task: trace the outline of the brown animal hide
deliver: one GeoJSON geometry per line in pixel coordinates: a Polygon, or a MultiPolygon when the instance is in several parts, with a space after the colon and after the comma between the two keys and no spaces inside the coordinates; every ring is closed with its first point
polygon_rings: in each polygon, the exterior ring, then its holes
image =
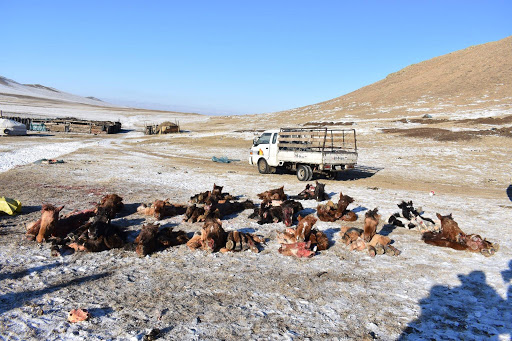
{"type": "Polygon", "coordinates": [[[441,237],[439,233],[427,232],[425,232],[422,236],[423,241],[427,244],[443,247],[448,247],[457,250],[466,250],[467,246],[466,245],[459,242],[449,240],[442,237],[441,237]]]}
{"type": "Polygon", "coordinates": [[[201,234],[196,234],[185,244],[192,250],[193,250],[201,248],[202,244],[201,234]]]}
{"type": "Polygon", "coordinates": [[[380,216],[378,213],[378,209],[376,208],[373,210],[369,211],[365,214],[363,238],[366,242],[369,242],[373,237],[376,233],[376,229],[379,222],[380,216]]]}
{"type": "Polygon", "coordinates": [[[357,238],[357,239],[350,244],[350,250],[354,250],[361,251],[367,249],[367,245],[364,239],[360,237],[357,238]]]}
{"type": "Polygon", "coordinates": [[[325,184],[316,181],[315,185],[309,184],[307,184],[305,189],[300,193],[296,196],[296,198],[306,200],[314,199],[320,202],[326,200],[330,197],[325,193],[325,184]]]}
{"type": "Polygon", "coordinates": [[[325,233],[321,231],[314,229],[312,229],[310,236],[311,245],[316,246],[316,250],[318,251],[322,251],[328,249],[329,245],[329,241],[325,233]]]}
{"type": "Polygon", "coordinates": [[[154,211],[154,207],[148,206],[145,204],[141,204],[137,209],[137,213],[144,215],[146,215],[150,216],[154,215],[155,209],[154,211]]]}
{"type": "Polygon", "coordinates": [[[187,242],[187,246],[191,249],[199,249],[206,250],[211,252],[220,250],[221,248],[225,247],[227,239],[227,234],[222,227],[221,219],[208,218],[205,222],[201,230],[201,233],[195,236],[187,242]]]}
{"type": "Polygon", "coordinates": [[[297,242],[295,235],[296,231],[296,230],[292,228],[289,228],[284,231],[285,232],[278,233],[276,238],[277,238],[278,243],[283,244],[292,244],[297,242]]]}
{"type": "Polygon", "coordinates": [[[298,199],[307,200],[312,199],[314,198],[315,186],[311,185],[312,184],[307,184],[305,189],[299,193],[296,197],[298,199]]]}
{"type": "Polygon", "coordinates": [[[373,246],[374,247],[378,244],[382,245],[383,246],[389,245],[391,243],[391,239],[389,237],[378,234],[375,234],[369,243],[369,245],[373,246]]]}
{"type": "Polygon", "coordinates": [[[282,219],[286,226],[288,227],[292,225],[294,215],[304,209],[301,203],[297,201],[293,200],[284,200],[280,205],[280,207],[282,211],[282,219]]]}
{"type": "Polygon", "coordinates": [[[218,218],[222,219],[227,216],[244,211],[246,209],[253,209],[254,205],[252,201],[248,200],[242,202],[232,202],[228,201],[221,203],[215,202],[213,200],[209,206],[207,201],[205,212],[207,216],[218,218]]]}
{"type": "Polygon", "coordinates": [[[196,206],[194,203],[193,205],[188,207],[185,213],[185,216],[184,221],[185,221],[193,223],[200,221],[204,221],[205,211],[206,210],[202,207],[196,206]]]}
{"type": "Polygon", "coordinates": [[[291,226],[293,222],[293,218],[296,213],[303,209],[302,203],[294,200],[288,200],[282,201],[278,200],[266,201],[264,200],[261,204],[259,208],[255,208],[253,213],[248,218],[257,218],[259,224],[274,223],[282,221],[284,222],[286,226],[291,226]]]}
{"type": "MultiPolygon", "coordinates": [[[[43,204],[39,228],[37,232],[36,241],[40,243],[46,240],[56,231],[57,227],[57,223],[59,219],[59,212],[65,207],[63,206],[57,208],[50,204],[43,204]]],[[[35,232],[37,225],[37,221],[36,224],[31,226],[31,232],[35,232]]]]}
{"type": "Polygon", "coordinates": [[[342,237],[351,227],[349,226],[341,226],[340,231],[341,232],[339,232],[342,237]]]}
{"type": "Polygon", "coordinates": [[[431,232],[424,232],[422,238],[425,243],[436,246],[449,247],[458,250],[465,250],[475,252],[479,252],[486,256],[490,256],[499,250],[499,245],[490,242],[475,234],[467,235],[459,228],[457,223],[453,219],[451,215],[441,216],[438,212],[437,216],[441,221],[441,231],[437,233],[431,232]]]}
{"type": "Polygon", "coordinates": [[[165,200],[156,200],[149,206],[142,204],[137,208],[137,213],[145,215],[152,215],[158,220],[160,220],[168,217],[172,217],[186,213],[187,207],[183,205],[169,203],[169,199],[165,200]]]}
{"type": "Polygon", "coordinates": [[[344,215],[349,204],[353,202],[354,200],[353,198],[347,195],[343,195],[341,191],[340,194],[340,198],[337,204],[336,217],[337,218],[339,218],[343,216],[344,215]]]}
{"type": "Polygon", "coordinates": [[[333,222],[335,221],[340,217],[336,217],[337,213],[337,208],[335,204],[331,201],[330,200],[327,204],[323,205],[321,204],[317,206],[317,215],[320,220],[326,222],[333,222]]]}
{"type": "Polygon", "coordinates": [[[134,244],[136,244],[136,253],[141,256],[145,256],[156,251],[159,247],[159,244],[157,238],[159,228],[159,224],[146,224],[142,227],[141,231],[134,241],[134,244]]]}
{"type": "Polygon", "coordinates": [[[298,218],[298,224],[295,233],[295,238],[297,242],[304,242],[309,240],[311,232],[312,226],[316,223],[317,219],[311,214],[303,218],[300,215],[298,218]]]}
{"type": "Polygon", "coordinates": [[[208,199],[212,199],[218,202],[225,201],[235,200],[236,198],[228,193],[222,193],[223,187],[224,186],[219,186],[214,183],[212,191],[208,191],[200,193],[195,195],[190,198],[190,203],[195,204],[193,203],[204,204],[208,199]]]}
{"type": "Polygon", "coordinates": [[[263,241],[258,237],[249,233],[245,233],[237,231],[232,231],[228,233],[225,248],[220,250],[225,252],[230,251],[244,251],[249,249],[253,252],[257,253],[259,252],[258,245],[263,241]]]}
{"type": "Polygon", "coordinates": [[[211,193],[211,191],[207,191],[205,192],[199,193],[195,195],[190,198],[190,203],[194,204],[197,203],[201,204],[204,203],[207,198],[210,197],[211,193]]]}
{"type": "Polygon", "coordinates": [[[156,200],[152,205],[154,208],[154,217],[158,220],[168,217],[172,217],[178,215],[184,214],[186,211],[186,207],[182,205],[169,203],[168,198],[164,201],[160,200],[156,200]]]}
{"type": "Polygon", "coordinates": [[[116,194],[108,194],[103,197],[98,205],[98,207],[100,207],[104,209],[107,213],[107,217],[110,219],[114,219],[117,213],[120,213],[124,207],[124,205],[122,201],[123,199],[119,196],[116,194]]]}
{"type": "Polygon", "coordinates": [[[287,198],[286,194],[284,192],[284,186],[281,187],[276,189],[274,189],[268,190],[257,195],[259,199],[268,201],[277,200],[286,200],[287,198]]]}
{"type": "Polygon", "coordinates": [[[223,186],[219,186],[214,183],[212,193],[211,191],[212,196],[217,197],[218,197],[222,194],[223,186]]]}
{"type": "Polygon", "coordinates": [[[208,219],[205,223],[202,229],[201,238],[202,247],[203,249],[211,252],[216,251],[225,246],[226,240],[227,235],[222,226],[220,219],[208,219]]]}
{"type": "MultiPolygon", "coordinates": [[[[76,251],[99,252],[116,248],[122,248],[125,244],[125,232],[118,226],[110,224],[110,218],[108,218],[111,211],[98,206],[97,210],[97,214],[93,217],[85,224],[69,234],[63,239],[61,244],[73,249],[76,251]]],[[[54,242],[54,247],[57,247],[59,239],[58,237],[54,242]]]]}
{"type": "Polygon", "coordinates": [[[369,248],[374,248],[376,253],[379,254],[383,254],[385,253],[392,256],[397,256],[401,254],[401,251],[400,251],[393,246],[391,244],[391,240],[389,237],[378,234],[375,234],[374,236],[368,244],[369,252],[371,256],[372,254],[371,249],[369,248]]]}
{"type": "Polygon", "coordinates": [[[159,243],[165,248],[179,245],[187,243],[189,239],[184,231],[180,230],[174,232],[172,227],[165,227],[159,231],[157,238],[159,243]]]}
{"type": "Polygon", "coordinates": [[[282,254],[288,256],[294,256],[300,258],[304,257],[308,258],[313,256],[315,252],[310,249],[311,245],[311,242],[307,241],[309,242],[299,242],[291,244],[281,244],[281,246],[278,251],[282,254]]]}
{"type": "Polygon", "coordinates": [[[356,228],[347,228],[345,232],[341,231],[340,232],[342,241],[347,245],[349,245],[353,242],[357,240],[362,234],[363,230],[356,228]]]}
{"type": "Polygon", "coordinates": [[[30,240],[34,240],[38,234],[41,226],[42,219],[40,218],[36,221],[32,222],[28,224],[26,228],[27,230],[26,235],[26,239],[30,240]]]}
{"type": "Polygon", "coordinates": [[[389,245],[384,246],[385,252],[387,255],[396,256],[400,255],[401,253],[402,252],[391,245],[387,244],[389,245]]]}
{"type": "Polygon", "coordinates": [[[465,236],[465,233],[460,229],[458,225],[453,219],[452,215],[450,214],[446,216],[441,216],[438,212],[436,215],[441,222],[441,230],[440,237],[451,241],[458,242],[465,236]]]}
{"type": "Polygon", "coordinates": [[[62,238],[66,237],[70,233],[76,230],[86,223],[91,217],[95,216],[96,212],[96,209],[90,209],[77,212],[72,212],[60,218],[58,221],[54,232],[52,232],[52,236],[62,238]]]}
{"type": "Polygon", "coordinates": [[[159,229],[159,224],[148,224],[143,226],[141,231],[133,243],[136,244],[136,251],[139,255],[144,256],[152,253],[158,250],[187,243],[189,240],[185,232],[180,230],[174,231],[172,227],[166,227],[159,229]]]}
{"type": "Polygon", "coordinates": [[[29,224],[27,232],[27,238],[31,240],[36,233],[36,241],[40,243],[52,237],[56,237],[63,238],[69,233],[75,230],[85,223],[87,220],[95,214],[93,209],[79,212],[73,212],[59,219],[59,213],[64,206],[57,208],[55,206],[48,204],[44,204],[42,210],[41,219],[33,223],[29,224]]]}
{"type": "Polygon", "coordinates": [[[345,211],[345,212],[341,218],[341,220],[346,221],[352,222],[357,220],[357,214],[352,211],[345,211]]]}
{"type": "Polygon", "coordinates": [[[316,250],[320,251],[325,250],[329,247],[329,241],[325,233],[316,229],[312,228],[317,220],[313,215],[309,215],[303,218],[300,215],[298,218],[299,220],[297,228],[287,228],[284,232],[276,234],[278,242],[282,244],[280,251],[281,253],[289,255],[294,255],[298,257],[309,257],[313,255],[316,250]],[[292,246],[288,247],[287,244],[292,246]]]}

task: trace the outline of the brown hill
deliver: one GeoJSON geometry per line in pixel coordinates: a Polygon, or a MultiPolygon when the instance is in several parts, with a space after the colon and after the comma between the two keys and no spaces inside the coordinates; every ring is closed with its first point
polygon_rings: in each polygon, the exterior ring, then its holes
{"type": "Polygon", "coordinates": [[[512,100],[512,36],[498,41],[470,47],[409,66],[388,76],[382,80],[340,97],[316,104],[273,114],[277,116],[285,115],[294,118],[295,123],[302,123],[310,121],[342,120],[348,117],[359,118],[378,118],[404,116],[416,116],[426,113],[439,113],[448,114],[463,110],[477,110],[504,107],[510,112],[512,100]]]}

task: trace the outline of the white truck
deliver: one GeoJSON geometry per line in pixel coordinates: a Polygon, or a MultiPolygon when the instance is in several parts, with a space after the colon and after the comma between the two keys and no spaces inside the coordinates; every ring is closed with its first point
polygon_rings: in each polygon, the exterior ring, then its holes
{"type": "Polygon", "coordinates": [[[310,181],[315,173],[323,173],[329,178],[336,178],[337,172],[353,168],[357,162],[357,146],[355,129],[304,128],[283,128],[264,131],[259,138],[255,138],[250,150],[249,163],[257,166],[261,174],[273,173],[280,168],[296,171],[297,177],[300,181],[310,181]]]}

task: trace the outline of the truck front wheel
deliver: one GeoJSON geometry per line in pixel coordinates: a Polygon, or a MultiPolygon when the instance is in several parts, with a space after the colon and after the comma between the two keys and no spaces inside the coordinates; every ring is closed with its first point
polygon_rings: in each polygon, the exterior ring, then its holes
{"type": "Polygon", "coordinates": [[[313,172],[310,166],[308,165],[299,165],[297,168],[297,177],[299,181],[307,181],[311,180],[313,176],[313,172]]]}
{"type": "Polygon", "coordinates": [[[268,164],[265,159],[259,159],[258,162],[258,169],[259,173],[264,174],[268,174],[270,171],[268,164]]]}

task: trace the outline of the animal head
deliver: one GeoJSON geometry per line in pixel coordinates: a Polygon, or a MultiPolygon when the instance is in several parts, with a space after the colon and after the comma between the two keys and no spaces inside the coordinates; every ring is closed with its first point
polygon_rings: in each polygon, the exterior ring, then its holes
{"type": "Polygon", "coordinates": [[[106,194],[101,200],[99,204],[99,206],[104,206],[102,205],[108,204],[113,206],[121,204],[123,200],[122,197],[121,197],[116,194],[106,194]]]}
{"type": "Polygon", "coordinates": [[[344,195],[344,196],[340,198],[340,202],[342,202],[348,206],[348,204],[352,203],[354,200],[353,198],[347,195],[344,195]]]}
{"type": "Polygon", "coordinates": [[[217,249],[222,247],[226,237],[225,232],[222,227],[222,223],[220,219],[216,218],[210,218],[206,220],[201,232],[201,243],[204,249],[209,251],[213,251],[217,249]]]}
{"type": "Polygon", "coordinates": [[[214,183],[212,193],[214,195],[220,195],[222,193],[223,187],[224,186],[219,186],[214,183]]]}
{"type": "Polygon", "coordinates": [[[60,212],[64,207],[65,206],[58,207],[58,208],[50,204],[44,204],[42,207],[41,223],[41,227],[45,227],[52,226],[58,221],[60,212]]]}
{"type": "Polygon", "coordinates": [[[42,206],[41,221],[39,232],[36,238],[37,242],[41,243],[44,240],[51,236],[54,230],[59,219],[59,215],[60,211],[65,207],[63,206],[57,208],[50,204],[45,204],[42,206]]]}
{"type": "Polygon", "coordinates": [[[169,202],[166,200],[155,200],[153,204],[152,203],[152,208],[154,208],[154,217],[159,220],[162,218],[163,212],[165,205],[169,202]]]}
{"type": "Polygon", "coordinates": [[[370,218],[376,221],[378,221],[380,219],[380,215],[378,213],[378,208],[373,208],[375,209],[366,212],[365,216],[366,218],[370,218]]]}
{"type": "Polygon", "coordinates": [[[286,196],[284,192],[284,186],[281,187],[275,190],[273,194],[271,195],[271,199],[274,200],[285,200],[286,198],[286,196]]]}
{"type": "Polygon", "coordinates": [[[317,181],[316,180],[315,192],[316,190],[320,191],[324,191],[325,187],[325,184],[324,183],[320,183],[317,181]]]}
{"type": "Polygon", "coordinates": [[[205,211],[215,210],[214,209],[216,208],[218,202],[216,198],[212,195],[207,198],[206,199],[204,202],[204,207],[205,211]]]}
{"type": "Polygon", "coordinates": [[[293,208],[289,206],[287,206],[282,208],[283,218],[285,225],[286,226],[288,227],[292,225],[293,215],[293,208]]]}
{"type": "Polygon", "coordinates": [[[452,220],[455,224],[457,223],[453,220],[452,213],[451,213],[448,215],[443,216],[438,213],[436,213],[437,218],[441,221],[441,225],[443,225],[451,222],[452,220]]]}

